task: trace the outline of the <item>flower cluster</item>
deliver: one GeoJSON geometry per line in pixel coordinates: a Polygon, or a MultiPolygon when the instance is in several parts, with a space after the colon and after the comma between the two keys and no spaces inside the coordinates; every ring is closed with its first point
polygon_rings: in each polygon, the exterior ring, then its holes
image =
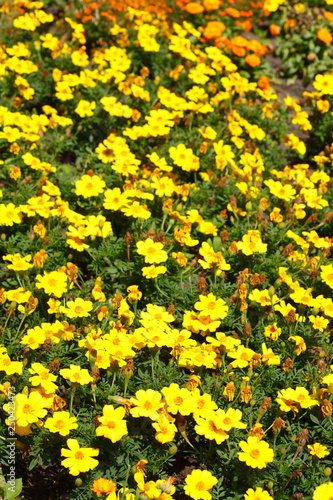
{"type": "MultiPolygon", "coordinates": [[[[209,0],[166,2],[148,0],[60,2],[17,0],[0,5],[0,66],[0,230],[1,267],[0,388],[0,463],[5,475],[0,481],[0,497],[7,498],[8,436],[15,438],[17,469],[25,477],[49,473],[50,496],[115,500],[167,500],[189,498],[195,500],[332,500],[333,330],[333,223],[332,134],[333,76],[325,62],[332,59],[332,1],[313,0],[307,4],[274,0],[260,2],[209,0]],[[275,37],[276,53],[294,67],[289,76],[297,77],[305,54],[304,74],[313,84],[297,94],[283,92],[270,67],[271,37],[275,37]],[[306,43],[307,50],[297,52],[297,46],[306,43]]],[[[28,499],[30,484],[25,484],[22,493],[28,499]]]]}

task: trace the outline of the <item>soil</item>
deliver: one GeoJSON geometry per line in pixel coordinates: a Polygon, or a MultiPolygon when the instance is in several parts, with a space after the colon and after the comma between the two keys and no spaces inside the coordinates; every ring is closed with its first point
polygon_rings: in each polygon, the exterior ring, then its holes
{"type": "Polygon", "coordinates": [[[21,477],[24,486],[22,496],[18,497],[18,500],[70,500],[74,485],[74,479],[72,479],[60,464],[54,464],[44,467],[38,465],[29,472],[29,464],[31,461],[26,457],[21,457],[18,453],[16,467],[16,473],[17,477],[21,477]]]}

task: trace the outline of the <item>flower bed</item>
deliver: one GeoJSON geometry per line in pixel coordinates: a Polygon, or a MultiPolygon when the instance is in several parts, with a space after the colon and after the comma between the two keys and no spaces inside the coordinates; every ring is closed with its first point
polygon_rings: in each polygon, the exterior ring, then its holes
{"type": "Polygon", "coordinates": [[[284,2],[279,0],[225,2],[220,0],[160,2],[83,2],[11,0],[0,6],[0,169],[1,329],[0,359],[1,383],[0,498],[9,499],[208,500],[332,500],[333,394],[332,336],[333,326],[333,215],[332,62],[333,1],[284,2]],[[282,96],[280,88],[293,82],[307,91],[282,96]],[[272,53],[281,62],[279,69],[270,65],[272,53]]]}

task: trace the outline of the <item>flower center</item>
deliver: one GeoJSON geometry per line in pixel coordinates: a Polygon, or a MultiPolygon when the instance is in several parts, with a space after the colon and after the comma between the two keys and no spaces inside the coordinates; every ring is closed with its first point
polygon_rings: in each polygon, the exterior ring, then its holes
{"type": "Polygon", "coordinates": [[[196,485],[196,489],[199,491],[202,491],[206,489],[205,486],[204,482],[203,481],[199,481],[196,485]]]}
{"type": "Polygon", "coordinates": [[[250,455],[252,458],[257,459],[260,457],[260,451],[257,449],[253,449],[252,451],[251,449],[250,455]]]}
{"type": "Polygon", "coordinates": [[[25,404],[23,407],[23,413],[30,413],[32,409],[32,408],[29,404],[25,404]]]}

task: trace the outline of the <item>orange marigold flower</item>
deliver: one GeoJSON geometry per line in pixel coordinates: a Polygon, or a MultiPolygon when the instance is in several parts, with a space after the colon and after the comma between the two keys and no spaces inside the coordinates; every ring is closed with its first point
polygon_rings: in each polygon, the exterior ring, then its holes
{"type": "Polygon", "coordinates": [[[333,38],[330,32],[327,30],[323,28],[322,28],[317,31],[317,38],[321,41],[327,44],[330,44],[333,40],[333,38]]]}
{"type": "Polygon", "coordinates": [[[201,5],[195,2],[190,2],[190,3],[186,5],[185,9],[188,13],[193,14],[199,14],[203,12],[204,11],[204,7],[201,5]]]}
{"type": "Polygon", "coordinates": [[[261,63],[261,61],[260,57],[254,54],[249,54],[251,55],[247,55],[245,59],[245,62],[252,67],[259,66],[261,63]]]}
{"type": "Polygon", "coordinates": [[[297,24],[295,19],[290,19],[289,21],[288,19],[284,25],[284,29],[286,29],[296,26],[296,24],[297,24]]]}
{"type": "Polygon", "coordinates": [[[276,36],[280,34],[281,30],[281,29],[278,25],[274,24],[271,24],[269,27],[269,31],[271,36],[276,36]]]}
{"type": "Polygon", "coordinates": [[[203,33],[203,37],[208,40],[213,39],[220,37],[223,32],[224,32],[226,28],[224,24],[218,21],[210,21],[205,28],[204,32],[203,33]]]}
{"type": "Polygon", "coordinates": [[[240,16],[240,12],[235,8],[231,7],[227,7],[224,12],[224,14],[234,18],[239,18],[240,16]]]}
{"type": "Polygon", "coordinates": [[[271,88],[270,81],[268,77],[263,75],[261,76],[260,76],[258,81],[258,85],[261,90],[270,90],[271,88]]]}
{"type": "Polygon", "coordinates": [[[333,21],[333,12],[326,11],[324,14],[324,16],[327,20],[332,21],[333,21]]]}
{"type": "Polygon", "coordinates": [[[116,484],[112,481],[107,479],[101,478],[99,478],[93,482],[93,486],[91,489],[97,496],[106,494],[107,495],[113,493],[115,493],[116,489],[116,484]]]}
{"type": "Polygon", "coordinates": [[[231,41],[231,49],[234,54],[240,57],[244,57],[246,54],[248,42],[248,40],[241,36],[235,36],[231,41]]]}
{"type": "Polygon", "coordinates": [[[220,0],[204,0],[203,3],[204,8],[206,11],[210,11],[218,9],[220,6],[220,0]]]}

